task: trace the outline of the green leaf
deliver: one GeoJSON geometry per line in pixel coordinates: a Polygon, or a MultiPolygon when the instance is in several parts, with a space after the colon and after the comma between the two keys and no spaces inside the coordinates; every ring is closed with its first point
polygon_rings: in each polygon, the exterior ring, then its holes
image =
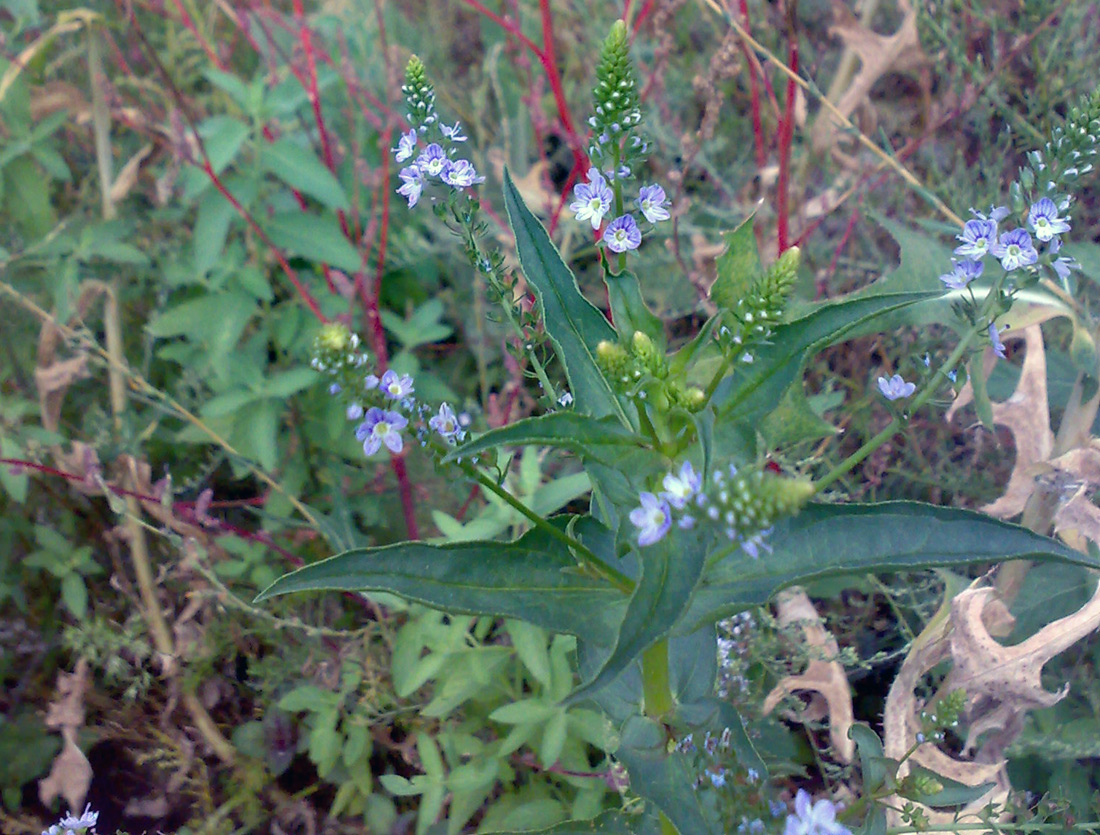
{"type": "Polygon", "coordinates": [[[548,648],[548,638],[546,632],[521,620],[509,620],[506,624],[506,628],[518,657],[533,678],[544,686],[549,687],[551,678],[550,659],[548,648]]]}
{"type": "Polygon", "coordinates": [[[867,815],[863,823],[858,831],[858,835],[887,835],[887,820],[885,807],[875,804],[867,815]]]}
{"type": "Polygon", "coordinates": [[[384,591],[449,612],[514,617],[553,631],[602,638],[609,645],[614,639],[615,625],[625,609],[625,597],[606,583],[577,573],[577,564],[561,543],[536,528],[514,542],[485,541],[439,545],[411,542],[377,548],[355,549],[284,575],[258,596],[257,601],[292,592],[312,590],[384,591]]]}
{"type": "MultiPolygon", "coordinates": [[[[199,125],[198,132],[203,139],[204,147],[212,169],[219,176],[236,157],[245,141],[250,135],[249,125],[236,118],[225,115],[216,115],[205,120],[199,125]]],[[[206,172],[197,167],[186,169],[180,179],[182,186],[182,200],[189,203],[210,186],[210,178],[206,172]]]]}
{"type": "Polygon", "coordinates": [[[203,70],[203,75],[216,87],[228,94],[243,110],[247,111],[249,104],[248,86],[236,76],[216,69],[212,67],[208,67],[203,70]]]}
{"type": "Polygon", "coordinates": [[[865,794],[872,794],[896,776],[896,762],[892,770],[887,767],[890,762],[885,756],[882,742],[878,735],[866,724],[858,723],[852,725],[849,729],[848,735],[856,744],[860,759],[862,782],[862,789],[865,794]]]}
{"type": "Polygon", "coordinates": [[[783,395],[776,409],[765,417],[759,428],[761,434],[771,448],[780,449],[799,442],[821,439],[835,434],[838,430],[813,411],[801,385],[796,384],[789,387],[783,395]]]}
{"type": "Polygon", "coordinates": [[[288,137],[260,147],[259,157],[262,168],[293,189],[316,199],[329,208],[335,210],[347,209],[349,205],[348,199],[340,183],[334,175],[316,156],[311,149],[303,146],[288,137]]]}
{"type": "Polygon", "coordinates": [[[302,367],[278,373],[264,381],[263,388],[263,394],[268,397],[281,398],[286,398],[314,384],[321,377],[313,369],[302,367]]]}
{"type": "Polygon", "coordinates": [[[701,802],[701,793],[695,790],[696,770],[680,752],[667,753],[665,727],[646,717],[635,715],[626,720],[622,732],[622,743],[615,755],[628,769],[632,789],[660,809],[682,835],[717,835],[720,831],[709,818],[701,802]]]}
{"type": "Polygon", "coordinates": [[[226,292],[206,295],[177,304],[146,325],[147,332],[154,337],[186,336],[191,342],[222,345],[227,348],[235,346],[241,332],[258,307],[255,299],[243,293],[226,292]]]}
{"type": "Polygon", "coordinates": [[[714,626],[710,625],[688,635],[670,639],[669,651],[670,685],[677,702],[681,704],[687,704],[709,698],[713,695],[717,673],[717,646],[714,626]]]}
{"type": "Polygon", "coordinates": [[[798,515],[777,524],[769,542],[774,552],[756,561],[740,550],[721,562],[697,591],[679,632],[685,633],[753,606],[764,605],[778,589],[828,576],[914,570],[936,566],[950,566],[1021,559],[1058,561],[1098,568],[1100,562],[1045,536],[977,512],[913,502],[890,502],[878,504],[810,505],[798,515]]]}
{"type": "Polygon", "coordinates": [[[763,271],[760,261],[753,227],[755,215],[751,215],[734,230],[723,235],[727,248],[716,260],[717,277],[709,292],[711,299],[721,308],[732,309],[763,271]]]}
{"type": "Polygon", "coordinates": [[[595,676],[584,684],[570,696],[570,703],[586,698],[614,680],[647,649],[670,632],[686,609],[704,566],[707,551],[697,536],[677,532],[650,546],[637,548],[641,566],[641,577],[636,586],[619,629],[614,648],[595,676]]]}
{"type": "Polygon", "coordinates": [[[274,244],[292,254],[315,262],[328,264],[350,274],[360,271],[363,260],[358,250],[344,236],[336,216],[329,212],[315,214],[299,211],[292,211],[277,214],[261,223],[274,244]]]}
{"type": "Polygon", "coordinates": [[[612,418],[597,419],[574,411],[558,411],[531,418],[522,419],[503,427],[489,431],[453,450],[446,456],[445,461],[470,457],[478,453],[503,446],[526,446],[533,445],[561,447],[604,461],[615,461],[619,454],[618,448],[626,446],[642,447],[645,440],[612,418]]]}
{"type": "MultiPolygon", "coordinates": [[[[25,472],[16,472],[10,465],[0,465],[0,484],[9,497],[19,504],[23,504],[26,500],[29,478],[25,472]]],[[[11,437],[0,435],[0,457],[12,459],[22,459],[24,454],[21,445],[11,437]]]]}
{"type": "Polygon", "coordinates": [[[912,791],[899,791],[902,797],[930,806],[939,808],[965,805],[980,798],[997,785],[991,782],[973,786],[962,783],[938,774],[924,767],[913,764],[910,773],[911,777],[921,776],[936,780],[944,787],[938,792],[927,794],[912,791]]]}
{"type": "Polygon", "coordinates": [[[805,316],[776,328],[770,343],[755,351],[753,364],[738,365],[739,373],[726,378],[719,386],[713,399],[716,409],[743,422],[755,423],[777,407],[787,389],[800,374],[807,355],[844,339],[853,328],[866,323],[885,313],[898,310],[938,294],[930,293],[900,293],[891,295],[841,301],[820,306],[805,316]]]}
{"type": "Polygon", "coordinates": [[[617,275],[606,274],[605,279],[614,327],[623,337],[629,339],[635,331],[641,331],[650,337],[661,353],[665,352],[667,344],[663,322],[650,309],[642,296],[637,276],[627,269],[617,275]]]}
{"type": "Polygon", "coordinates": [[[83,620],[86,616],[89,597],[87,587],[82,576],[75,572],[70,572],[63,577],[61,583],[61,597],[66,606],[77,620],[83,620]]]}
{"type": "Polygon", "coordinates": [[[504,187],[505,203],[514,234],[521,267],[536,297],[544,326],[558,356],[565,368],[577,410],[594,417],[616,415],[624,425],[629,425],[625,412],[595,360],[595,349],[601,340],[617,340],[617,334],[603,315],[581,294],[574,275],[564,263],[544,227],[526,206],[506,168],[504,187]]]}

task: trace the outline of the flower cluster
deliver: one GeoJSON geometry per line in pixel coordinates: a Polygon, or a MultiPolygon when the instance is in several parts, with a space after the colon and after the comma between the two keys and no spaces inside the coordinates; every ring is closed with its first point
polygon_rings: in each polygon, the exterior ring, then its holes
{"type": "Polygon", "coordinates": [[[75,816],[71,811],[56,824],[43,831],[42,835],[94,835],[99,813],[92,811],[89,803],[80,816],[75,816]]]}
{"type": "Polygon", "coordinates": [[[787,817],[783,835],[851,835],[850,830],[836,821],[837,807],[831,800],[824,798],[814,802],[809,794],[803,789],[799,789],[795,799],[794,812],[787,817]]]}
{"type": "MultiPolygon", "coordinates": [[[[1071,258],[1056,255],[1062,247],[1061,235],[1070,231],[1069,217],[1063,215],[1072,201],[1066,197],[1058,203],[1044,195],[1031,203],[1027,212],[1026,226],[1000,231],[998,226],[1010,213],[1007,207],[993,207],[988,215],[970,209],[974,217],[965,223],[954,252],[963,260],[953,260],[951,271],[940,276],[940,280],[949,290],[963,290],[984,273],[984,259],[988,254],[998,261],[1006,274],[1025,269],[1033,273],[1042,256],[1061,280],[1065,281],[1076,264],[1071,258]],[[1045,252],[1041,254],[1034,241],[1044,246],[1045,252]]],[[[998,357],[1005,357],[1005,351],[995,321],[988,322],[989,337],[998,357]]],[[[895,399],[883,389],[883,393],[891,399],[895,399]]]]}
{"type": "Polygon", "coordinates": [[[443,183],[456,192],[485,181],[468,159],[455,157],[458,152],[458,144],[466,141],[467,137],[462,134],[460,123],[449,126],[440,121],[434,109],[435,92],[427,78],[423,63],[414,55],[409,60],[406,70],[406,82],[402,88],[409,110],[406,117],[413,127],[401,136],[396,147],[391,149],[398,164],[413,160],[398,173],[403,184],[396,191],[406,198],[410,209],[417,204],[426,186],[435,182],[443,183]],[[438,133],[438,141],[428,141],[433,131],[438,133]],[[425,141],[425,147],[418,152],[421,140],[425,141]]]}
{"type": "MultiPolygon", "coordinates": [[[[608,183],[610,173],[606,176],[594,167],[587,172],[587,181],[574,187],[574,201],[569,207],[578,221],[590,223],[593,230],[599,230],[605,216],[612,210],[615,195],[608,183]]],[[[634,214],[626,213],[616,217],[609,222],[603,233],[602,240],[609,250],[617,254],[637,249],[641,243],[642,233],[634,214]]],[[[655,184],[641,187],[635,203],[645,220],[652,224],[671,218],[667,208],[670,202],[661,186],[655,184]]]]}
{"type": "Polygon", "coordinates": [[[362,367],[368,360],[367,355],[355,353],[360,339],[341,324],[333,323],[324,327],[315,341],[312,367],[337,379],[329,387],[330,394],[341,396],[345,403],[345,413],[348,420],[359,421],[354,436],[362,444],[365,455],[372,456],[384,447],[392,454],[402,453],[405,441],[403,432],[410,427],[410,418],[422,446],[426,446],[430,435],[434,434],[446,444],[453,445],[463,441],[466,434],[462,417],[455,414],[452,406],[444,401],[434,413],[432,407],[415,398],[415,382],[412,376],[387,369],[380,377],[372,373],[363,374],[362,367]]]}
{"type": "MultiPolygon", "coordinates": [[[[595,164],[587,173],[587,180],[574,188],[574,202],[569,206],[578,221],[590,223],[593,230],[599,230],[606,216],[615,209],[616,213],[603,232],[602,241],[611,252],[618,254],[637,249],[642,240],[642,232],[634,213],[622,211],[622,181],[631,178],[648,153],[648,141],[641,132],[642,118],[636,77],[629,53],[629,37],[625,21],[616,21],[602,47],[600,60],[596,70],[597,83],[593,91],[594,115],[588,119],[595,139],[589,148],[589,155],[595,164]]],[[[653,224],[670,219],[668,198],[661,185],[651,184],[640,188],[634,204],[646,222],[653,224]]]]}
{"type": "Polygon", "coordinates": [[[698,522],[712,524],[730,541],[739,544],[741,549],[755,559],[759,557],[762,550],[771,550],[765,539],[779,518],[796,513],[813,494],[813,486],[807,481],[783,477],[766,470],[739,471],[735,465],[730,465],[727,473],[717,469],[710,477],[705,490],[702,478],[689,462],[684,462],[677,472],[666,474],[662,481],[663,490],[657,493],[642,491],[639,497],[640,505],[630,512],[630,520],[637,530],[637,543],[643,547],[656,543],[667,535],[674,521],[680,529],[693,529],[698,522]]]}

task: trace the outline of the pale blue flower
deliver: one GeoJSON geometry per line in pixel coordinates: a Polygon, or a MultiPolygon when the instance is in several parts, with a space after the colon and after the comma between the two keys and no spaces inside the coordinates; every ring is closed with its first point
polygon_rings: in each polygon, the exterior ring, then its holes
{"type": "Polygon", "coordinates": [[[670,214],[665,207],[671,204],[662,187],[657,184],[640,188],[636,204],[647,221],[654,223],[670,219],[670,214]]]}
{"type": "Polygon", "coordinates": [[[1000,260],[1002,267],[1007,271],[1012,271],[1022,266],[1030,266],[1038,260],[1038,253],[1033,244],[1030,234],[1024,228],[1018,228],[1001,234],[998,243],[989,249],[991,254],[1000,260]]]}
{"type": "Polygon", "coordinates": [[[458,423],[458,420],[452,408],[447,402],[441,404],[438,414],[429,419],[429,424],[430,428],[438,433],[440,436],[449,441],[456,438],[462,431],[458,423]]]}
{"type": "Polygon", "coordinates": [[[558,403],[562,408],[566,408],[574,403],[574,396],[569,392],[564,392],[558,399],[558,403]]]}
{"type": "Polygon", "coordinates": [[[329,387],[329,391],[330,395],[337,395],[342,391],[342,387],[337,383],[332,383],[329,387]]]}
{"type": "Polygon", "coordinates": [[[458,143],[466,141],[467,137],[461,133],[460,122],[457,121],[452,128],[440,122],[440,130],[450,141],[458,143]]]}
{"type": "Polygon", "coordinates": [[[1070,225],[1067,218],[1058,216],[1058,207],[1051,199],[1044,197],[1034,203],[1030,208],[1028,216],[1028,223],[1035,232],[1036,237],[1041,241],[1045,242],[1049,241],[1057,235],[1070,231],[1070,225]]]}
{"type": "Polygon", "coordinates": [[[772,527],[741,540],[741,548],[753,559],[759,559],[761,552],[765,551],[769,553],[773,553],[773,548],[766,540],[773,530],[772,527]]]}
{"type": "Polygon", "coordinates": [[[385,396],[394,400],[401,400],[414,392],[414,382],[412,377],[406,374],[399,377],[393,369],[389,369],[383,375],[379,382],[379,387],[385,396]]]}
{"type": "Polygon", "coordinates": [[[914,383],[906,382],[900,374],[895,374],[889,379],[882,376],[878,377],[878,387],[883,396],[892,401],[903,398],[907,398],[913,394],[916,387],[914,383]]]}
{"type": "Polygon", "coordinates": [[[357,403],[353,403],[346,408],[346,416],[348,420],[358,420],[364,413],[363,407],[357,403]]]}
{"type": "Polygon", "coordinates": [[[671,527],[671,511],[667,501],[649,492],[641,492],[640,497],[640,507],[633,509],[629,516],[630,521],[638,529],[638,545],[643,546],[648,546],[662,539],[671,527]]]}
{"type": "Polygon", "coordinates": [[[787,817],[783,835],[851,835],[850,830],[836,821],[837,806],[830,800],[822,799],[813,804],[810,795],[803,789],[799,789],[795,801],[795,812],[787,817]]]}
{"type": "Polygon", "coordinates": [[[441,175],[442,181],[455,188],[461,189],[485,181],[485,177],[478,175],[473,165],[467,159],[459,159],[448,164],[441,175]]]}
{"type": "Polygon", "coordinates": [[[99,813],[91,811],[91,807],[89,803],[81,816],[75,816],[71,811],[57,823],[45,830],[41,835],[84,835],[94,828],[97,822],[99,813]]]}
{"type": "Polygon", "coordinates": [[[442,147],[436,143],[431,143],[421,152],[416,161],[415,165],[425,176],[440,177],[450,161],[442,147]]]}
{"type": "Polygon", "coordinates": [[[968,258],[958,262],[953,259],[953,268],[951,272],[940,276],[939,280],[948,288],[954,290],[964,289],[971,281],[979,277],[984,269],[984,262],[973,260],[968,258]]]}
{"type": "Polygon", "coordinates": [[[588,171],[588,182],[578,184],[574,189],[575,201],[569,206],[578,221],[590,221],[591,225],[594,230],[599,228],[606,213],[610,210],[614,196],[604,178],[597,169],[593,168],[588,171]]]}
{"type": "Polygon", "coordinates": [[[369,456],[378,451],[383,444],[393,453],[399,453],[403,447],[403,439],[400,433],[408,424],[407,418],[396,412],[385,411],[377,407],[373,407],[367,411],[365,419],[356,430],[356,438],[362,442],[365,454],[369,456]]]}
{"type": "Polygon", "coordinates": [[[364,388],[368,391],[378,388],[380,381],[376,375],[372,374],[368,374],[364,379],[364,388]]]}
{"type": "Polygon", "coordinates": [[[397,193],[407,198],[409,208],[415,207],[422,193],[424,186],[424,181],[422,173],[416,165],[401,169],[399,176],[402,181],[402,186],[397,189],[397,193]]]}
{"type": "Polygon", "coordinates": [[[417,141],[417,134],[415,130],[410,130],[406,133],[401,135],[397,147],[390,150],[394,153],[395,162],[402,163],[411,158],[415,152],[417,141]]]}
{"type": "Polygon", "coordinates": [[[995,323],[991,322],[988,328],[989,335],[995,355],[1002,359],[1006,357],[1006,349],[1004,343],[1000,338],[1000,334],[1007,330],[1007,326],[999,331],[996,327],[995,323]]]}
{"type": "Polygon", "coordinates": [[[678,476],[671,473],[665,475],[662,483],[664,490],[660,495],[675,509],[683,509],[689,500],[701,489],[702,483],[701,476],[695,472],[690,462],[686,461],[682,464],[678,476]]]}
{"type": "Polygon", "coordinates": [[[621,253],[630,250],[637,249],[641,241],[641,233],[632,215],[627,214],[616,218],[610,223],[604,233],[603,238],[607,246],[612,252],[621,253]]]}
{"type": "Polygon", "coordinates": [[[955,237],[963,243],[954,250],[955,254],[974,259],[980,259],[996,244],[997,228],[997,221],[980,216],[978,218],[967,221],[964,226],[962,234],[955,237]]]}

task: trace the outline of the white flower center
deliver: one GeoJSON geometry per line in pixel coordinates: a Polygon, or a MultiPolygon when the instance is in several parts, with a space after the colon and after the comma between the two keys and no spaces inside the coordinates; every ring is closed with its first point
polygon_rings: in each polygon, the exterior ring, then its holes
{"type": "Polygon", "coordinates": [[[594,212],[598,212],[602,206],[602,200],[597,197],[592,197],[589,202],[589,207],[590,211],[594,212]]]}
{"type": "Polygon", "coordinates": [[[381,436],[385,435],[389,432],[391,428],[389,424],[384,422],[381,422],[375,426],[374,431],[375,434],[381,436]]]}
{"type": "Polygon", "coordinates": [[[1017,258],[1020,256],[1021,250],[1018,245],[1013,244],[1008,246],[1007,251],[1007,255],[1012,258],[1017,258]]]}

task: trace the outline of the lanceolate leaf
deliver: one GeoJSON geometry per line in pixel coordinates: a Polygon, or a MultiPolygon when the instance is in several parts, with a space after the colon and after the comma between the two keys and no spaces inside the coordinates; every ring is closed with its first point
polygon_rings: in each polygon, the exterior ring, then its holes
{"type": "Polygon", "coordinates": [[[537,299],[545,328],[566,371],[577,410],[595,417],[616,415],[625,425],[629,425],[622,407],[595,361],[595,349],[601,340],[617,340],[617,334],[601,313],[581,294],[574,276],[562,260],[544,227],[526,206],[507,170],[504,185],[505,203],[515,237],[518,256],[525,275],[537,299]]]}
{"type": "Polygon", "coordinates": [[[625,447],[639,447],[643,445],[643,439],[613,419],[596,419],[573,411],[561,411],[517,421],[504,427],[490,431],[452,451],[445,459],[465,458],[486,450],[504,446],[524,446],[533,445],[562,447],[600,459],[606,459],[625,447]]]}
{"type": "Polygon", "coordinates": [[[840,301],[822,306],[805,316],[777,328],[768,344],[754,351],[752,364],[739,363],[735,374],[727,379],[718,387],[713,401],[716,409],[745,422],[754,423],[776,408],[787,388],[800,375],[803,363],[808,353],[843,340],[852,329],[882,314],[900,309],[939,294],[914,292],[840,301]]]}
{"type": "Polygon", "coordinates": [[[1090,557],[1022,527],[971,511],[912,502],[892,502],[876,504],[810,505],[797,516],[779,523],[769,541],[774,551],[755,560],[740,550],[724,561],[696,593],[690,609],[683,620],[683,631],[689,631],[752,606],[764,604],[778,589],[824,576],[913,570],[931,567],[1022,559],[1060,561],[1100,568],[1100,564],[1090,557]]]}
{"type": "Polygon", "coordinates": [[[706,553],[703,543],[695,535],[673,534],[652,545],[639,548],[642,572],[621,624],[614,648],[595,677],[583,685],[570,696],[570,701],[575,702],[585,698],[611,682],[648,648],[671,631],[686,608],[703,569],[706,553]]]}
{"type": "Polygon", "coordinates": [[[485,541],[437,545],[414,542],[348,551],[283,576],[259,595],[258,601],[292,592],[323,590],[360,591],[385,591],[416,602],[453,612],[514,617],[558,633],[581,634],[611,643],[625,607],[625,596],[604,582],[579,574],[575,561],[561,543],[537,529],[512,542],[485,541]]]}
{"type": "Polygon", "coordinates": [[[711,299],[720,307],[728,310],[733,308],[763,271],[759,258],[757,245],[753,228],[754,216],[750,216],[734,230],[723,235],[728,248],[716,259],[717,276],[709,292],[711,299]]]}

